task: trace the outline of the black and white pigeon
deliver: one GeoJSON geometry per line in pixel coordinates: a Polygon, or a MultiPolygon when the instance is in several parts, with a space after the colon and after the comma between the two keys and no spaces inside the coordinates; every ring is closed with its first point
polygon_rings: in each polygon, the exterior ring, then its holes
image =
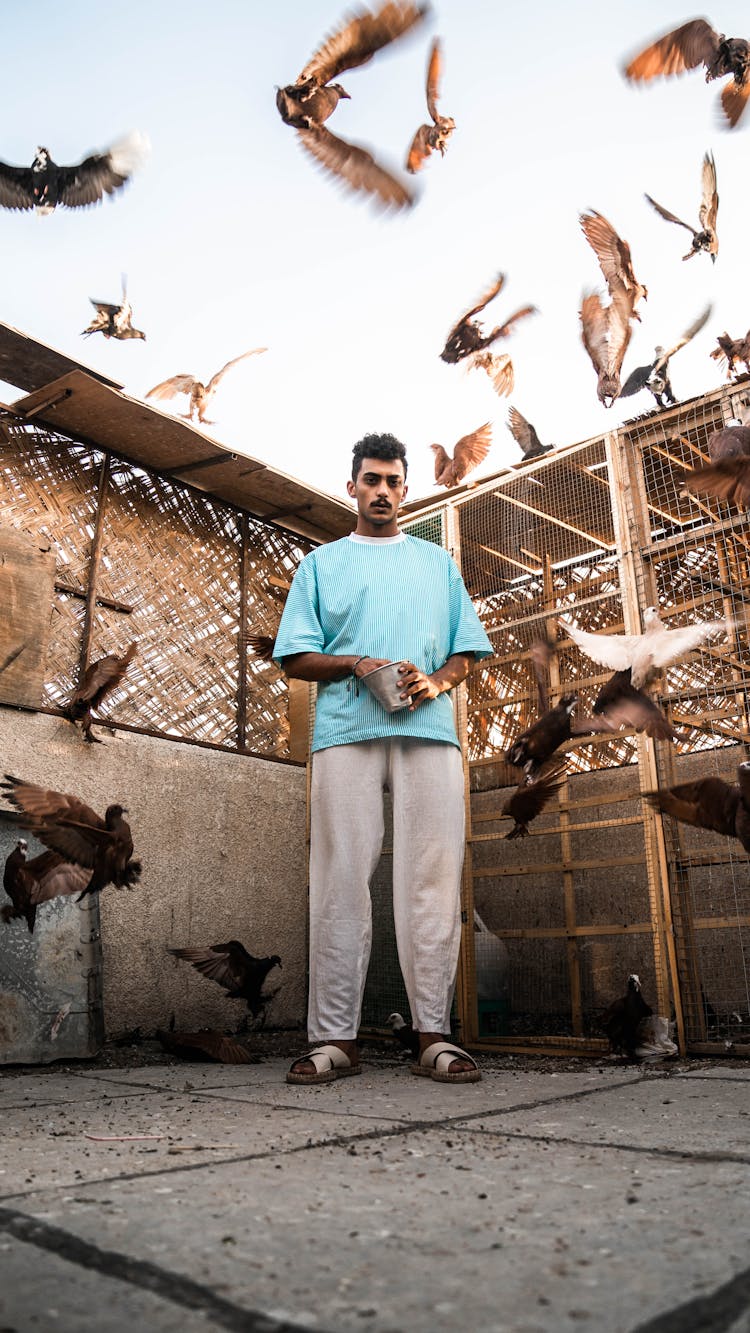
{"type": "Polygon", "coordinates": [[[79,208],[98,203],[105,193],[112,195],[124,185],[145,160],[150,147],[147,137],[136,130],[102,152],[91,154],[76,165],[62,166],[53,161],[48,147],[38,147],[31,167],[19,167],[0,160],[0,206],[12,210],[27,210],[33,208],[41,215],[49,215],[56,207],[79,208]]]}
{"type": "Polygon", "coordinates": [[[122,285],[122,299],[119,304],[99,301],[89,298],[96,311],[89,326],[82,332],[82,336],[89,336],[100,331],[106,339],[113,338],[117,340],[146,339],[146,334],[132,325],[132,307],[127,297],[127,281],[123,274],[122,285]]]}
{"type": "Polygon", "coordinates": [[[655,346],[655,357],[652,362],[634,369],[625,381],[620,390],[620,398],[630,397],[644,389],[652,393],[658,407],[676,403],[669,375],[669,362],[676,352],[688,344],[704,327],[713,310],[710,304],[693,324],[685,331],[674,345],[668,350],[661,346],[655,346]]]}
{"type": "Polygon", "coordinates": [[[414,1029],[411,1023],[407,1023],[401,1014],[394,1012],[388,1016],[386,1022],[391,1027],[394,1037],[403,1049],[407,1051],[414,1057],[419,1057],[419,1035],[414,1029]]]}
{"type": "Polygon", "coordinates": [[[718,195],[715,162],[712,154],[708,152],[704,156],[702,168],[702,196],[699,208],[699,230],[685,222],[658,203],[647,192],[644,197],[661,217],[690,231],[693,237],[689,251],[682,257],[684,261],[702,252],[708,253],[714,264],[719,246],[716,228],[719,199],[718,195]]]}

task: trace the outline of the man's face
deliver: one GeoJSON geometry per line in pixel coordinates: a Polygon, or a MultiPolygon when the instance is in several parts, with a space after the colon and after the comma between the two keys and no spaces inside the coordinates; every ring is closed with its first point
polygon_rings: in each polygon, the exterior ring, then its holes
{"type": "Polygon", "coordinates": [[[376,526],[392,522],[406,494],[407,489],[405,481],[403,464],[400,459],[386,461],[364,457],[356,481],[348,481],[347,488],[349,496],[356,501],[359,514],[370,523],[376,526]]]}

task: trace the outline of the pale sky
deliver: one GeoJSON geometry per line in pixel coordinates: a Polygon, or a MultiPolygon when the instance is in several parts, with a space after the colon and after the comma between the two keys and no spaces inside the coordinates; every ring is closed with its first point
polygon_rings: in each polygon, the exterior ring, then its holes
{"type": "MultiPolygon", "coordinates": [[[[441,107],[458,122],[445,159],[431,157],[420,176],[421,200],[410,213],[383,215],[318,172],[275,111],[274,86],[293,81],[318,45],[351,8],[341,0],[287,0],[275,6],[253,0],[156,0],[107,5],[89,0],[2,0],[5,110],[0,158],[29,166],[39,143],[60,163],[73,163],[137,128],[151,137],[152,155],[124,192],[89,210],[60,210],[48,218],[0,210],[2,261],[0,319],[119,380],[134,397],[178,371],[207,378],[238,353],[261,344],[270,350],[230,371],[212,404],[213,438],[342,497],[354,442],[369,430],[392,431],[407,443],[411,499],[435,493],[431,441],[446,445],[490,419],[494,424],[494,446],[478,478],[521,457],[505,423],[510,402],[535,424],[543,442],[571,443],[599,433],[654,405],[648,393],[603,409],[596,400],[596,377],[581,343],[578,314],[582,292],[604,287],[597,261],[579,229],[578,214],[590,206],[604,213],[631,246],[636,275],[650,290],[623,371],[650,360],[655,343],[671,344],[711,300],[715,309],[703,333],[673,359],[672,382],[679,398],[719,386],[723,371],[708,357],[719,331],[742,337],[750,324],[747,271],[749,125],[727,133],[718,123],[719,82],[707,86],[701,71],[634,89],[619,74],[624,58],[696,14],[672,0],[519,5],[493,0],[437,0],[421,29],[340,79],[350,94],[328,124],[335,133],[369,146],[383,162],[400,168],[414,130],[425,119],[424,74],[431,37],[442,36],[445,60],[441,107]],[[485,314],[493,324],[528,302],[540,308],[501,349],[513,355],[517,384],[510,399],[498,398],[485,375],[442,363],[438,356],[450,327],[501,270],[507,286],[485,314]],[[714,151],[718,172],[720,253],[714,267],[706,255],[682,262],[691,237],[650,210],[644,190],[687,221],[697,225],[702,157],[714,151]],[[126,271],[135,324],[147,332],[147,342],[80,338],[92,312],[88,297],[116,301],[126,271]]],[[[750,36],[748,6],[729,0],[707,18],[728,35],[750,36]]],[[[0,396],[10,402],[21,394],[0,383],[0,396]]],[[[185,411],[184,397],[165,408],[185,411]]]]}

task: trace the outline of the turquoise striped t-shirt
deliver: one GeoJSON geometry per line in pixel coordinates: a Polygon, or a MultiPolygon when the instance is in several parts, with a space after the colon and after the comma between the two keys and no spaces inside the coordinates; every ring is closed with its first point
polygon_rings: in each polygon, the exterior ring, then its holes
{"type": "MultiPolygon", "coordinates": [[[[360,539],[348,537],[320,547],[303,558],[292,583],[274,646],[274,657],[281,666],[286,657],[306,651],[334,655],[367,655],[391,661],[408,660],[428,675],[441,667],[453,653],[471,653],[478,660],[491,654],[493,650],[469,597],[456,564],[444,548],[407,534],[394,539],[360,539]]],[[[349,677],[341,681],[318,683],[313,752],[336,745],[397,736],[414,737],[458,745],[449,691],[410,710],[388,713],[361,682],[349,677]]]]}

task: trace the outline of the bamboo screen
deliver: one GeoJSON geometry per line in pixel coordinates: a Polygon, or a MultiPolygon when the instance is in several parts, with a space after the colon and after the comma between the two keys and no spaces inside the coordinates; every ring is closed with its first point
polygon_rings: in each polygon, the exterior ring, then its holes
{"type": "Polygon", "coordinates": [[[138,642],[138,654],[120,688],[109,696],[103,711],[113,722],[144,732],[268,756],[287,757],[289,749],[287,686],[282,673],[249,650],[248,633],[275,633],[288,586],[299,561],[312,545],[285,530],[259,521],[191,488],[45,430],[6,417],[0,424],[0,510],[3,522],[24,531],[55,551],[58,568],[43,702],[52,709],[64,708],[85,663],[138,642]]]}

